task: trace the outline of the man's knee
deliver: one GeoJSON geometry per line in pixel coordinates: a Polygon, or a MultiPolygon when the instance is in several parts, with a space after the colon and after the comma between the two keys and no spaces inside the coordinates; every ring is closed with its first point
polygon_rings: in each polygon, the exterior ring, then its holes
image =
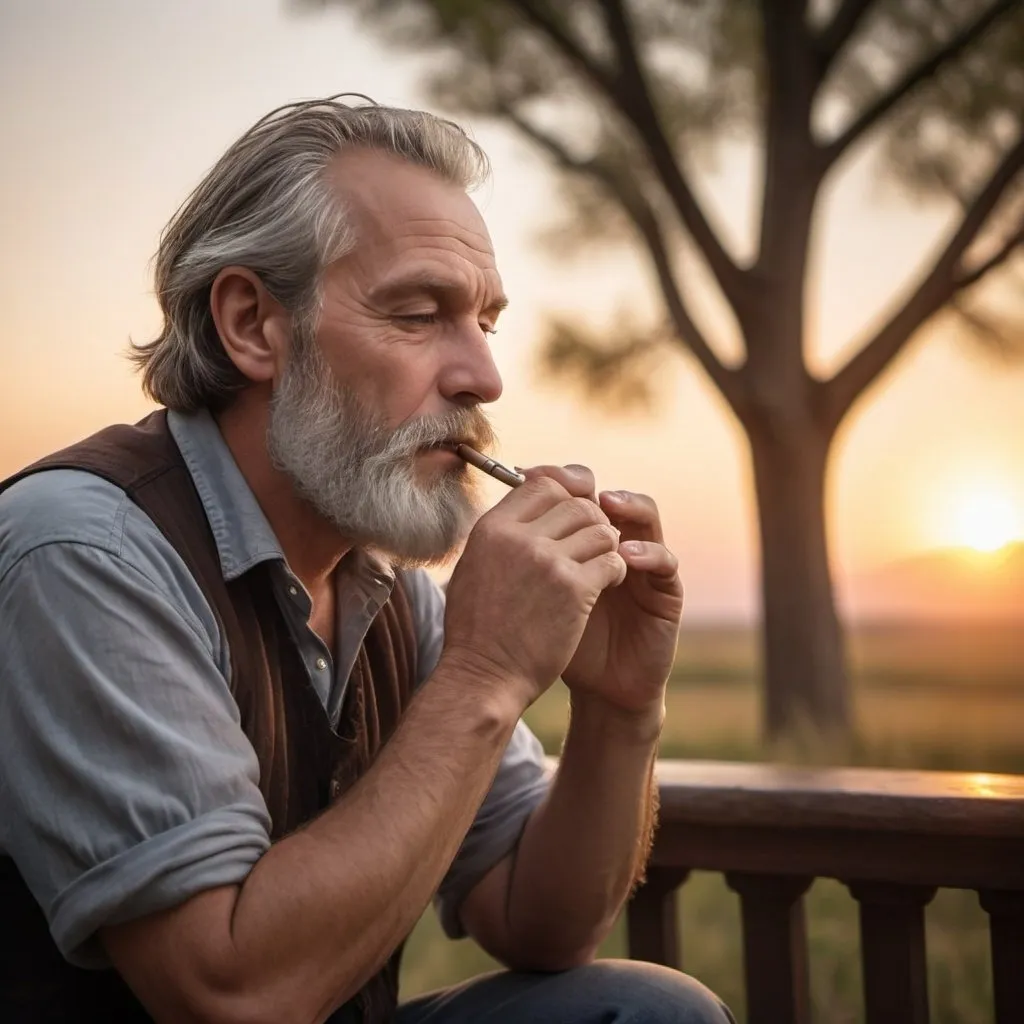
{"type": "Polygon", "coordinates": [[[579,969],[577,982],[588,994],[589,999],[617,1012],[617,1016],[605,1018],[618,1024],[735,1024],[734,1019],[723,1003],[704,985],[679,971],[646,962],[623,960],[600,960],[579,969]]]}

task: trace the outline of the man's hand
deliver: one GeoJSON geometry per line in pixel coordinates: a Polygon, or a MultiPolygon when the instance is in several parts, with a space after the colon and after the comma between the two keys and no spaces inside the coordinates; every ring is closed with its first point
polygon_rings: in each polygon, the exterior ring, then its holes
{"type": "Polygon", "coordinates": [[[480,676],[516,691],[524,708],[561,675],[577,647],[602,593],[623,581],[627,566],[617,553],[618,533],[592,498],[593,478],[588,470],[560,470],[555,474],[536,473],[483,516],[472,531],[448,587],[443,660],[473,667],[480,676]]]}
{"type": "MultiPolygon", "coordinates": [[[[665,685],[675,657],[684,597],[675,556],[665,547],[658,509],[650,497],[629,492],[607,490],[595,499],[608,520],[621,534],[617,552],[628,569],[621,586],[606,588],[597,600],[575,653],[562,676],[574,699],[597,698],[613,710],[658,716],[663,705],[665,685]]],[[[562,482],[568,470],[556,467],[540,467],[527,472],[530,480],[546,477],[562,482]]],[[[589,470],[574,466],[574,479],[584,476],[589,480],[590,496],[594,496],[594,482],[589,470]]]]}

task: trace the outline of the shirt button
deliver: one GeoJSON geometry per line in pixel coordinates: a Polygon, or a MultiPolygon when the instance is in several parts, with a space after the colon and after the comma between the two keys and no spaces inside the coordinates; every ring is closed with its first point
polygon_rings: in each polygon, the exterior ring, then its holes
{"type": "Polygon", "coordinates": [[[290,596],[297,596],[298,592],[297,587],[293,585],[289,585],[287,589],[290,596]]]}
{"type": "Polygon", "coordinates": [[[327,661],[322,657],[318,657],[315,663],[317,669],[322,671],[327,668],[327,661]]]}

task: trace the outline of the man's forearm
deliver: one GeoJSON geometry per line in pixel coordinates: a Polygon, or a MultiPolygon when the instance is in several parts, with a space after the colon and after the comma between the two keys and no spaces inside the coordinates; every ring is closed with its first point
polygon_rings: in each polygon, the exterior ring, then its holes
{"type": "Polygon", "coordinates": [[[520,966],[556,970],[588,959],[610,929],[645,864],[654,823],[653,771],[663,715],[660,708],[643,717],[623,715],[601,703],[575,701],[560,764],[548,796],[529,819],[516,855],[509,888],[506,958],[520,966]]]}
{"type": "Polygon", "coordinates": [[[185,914],[199,906],[196,920],[183,922],[185,933],[199,932],[191,949],[172,951],[180,961],[154,990],[138,992],[158,1020],[323,1020],[377,971],[420,916],[454,857],[488,789],[521,711],[508,696],[491,695],[466,673],[449,669],[443,662],[413,702],[400,727],[369,772],[338,803],[306,827],[274,844],[240,886],[205,892],[174,912],[185,914]]]}

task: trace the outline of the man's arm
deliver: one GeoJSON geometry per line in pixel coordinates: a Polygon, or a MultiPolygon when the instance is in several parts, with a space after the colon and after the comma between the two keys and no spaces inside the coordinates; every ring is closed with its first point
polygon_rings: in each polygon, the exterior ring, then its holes
{"type": "Polygon", "coordinates": [[[466,897],[460,915],[465,929],[493,956],[512,968],[527,970],[560,970],[590,961],[611,928],[646,863],[655,817],[652,776],[661,724],[660,714],[643,717],[622,716],[614,708],[575,701],[559,766],[548,794],[531,816],[515,853],[496,866],[466,897]]]}
{"type": "Polygon", "coordinates": [[[166,912],[103,930],[102,939],[111,959],[158,1021],[322,1021],[378,970],[417,921],[453,857],[486,792],[521,709],[516,699],[489,684],[473,666],[440,663],[371,769],[336,805],[305,828],[270,847],[242,884],[211,889],[166,912]]]}
{"type": "MultiPolygon", "coordinates": [[[[474,819],[473,823],[434,897],[434,905],[444,930],[453,939],[467,935],[459,913],[467,896],[484,877],[516,848],[529,817],[544,799],[550,786],[551,776],[542,746],[524,721],[520,720],[504,752],[492,786],[474,819]]],[[[435,670],[444,648],[445,595],[443,591],[423,569],[405,573],[404,582],[412,607],[418,642],[418,670],[424,682],[435,670]]]]}

